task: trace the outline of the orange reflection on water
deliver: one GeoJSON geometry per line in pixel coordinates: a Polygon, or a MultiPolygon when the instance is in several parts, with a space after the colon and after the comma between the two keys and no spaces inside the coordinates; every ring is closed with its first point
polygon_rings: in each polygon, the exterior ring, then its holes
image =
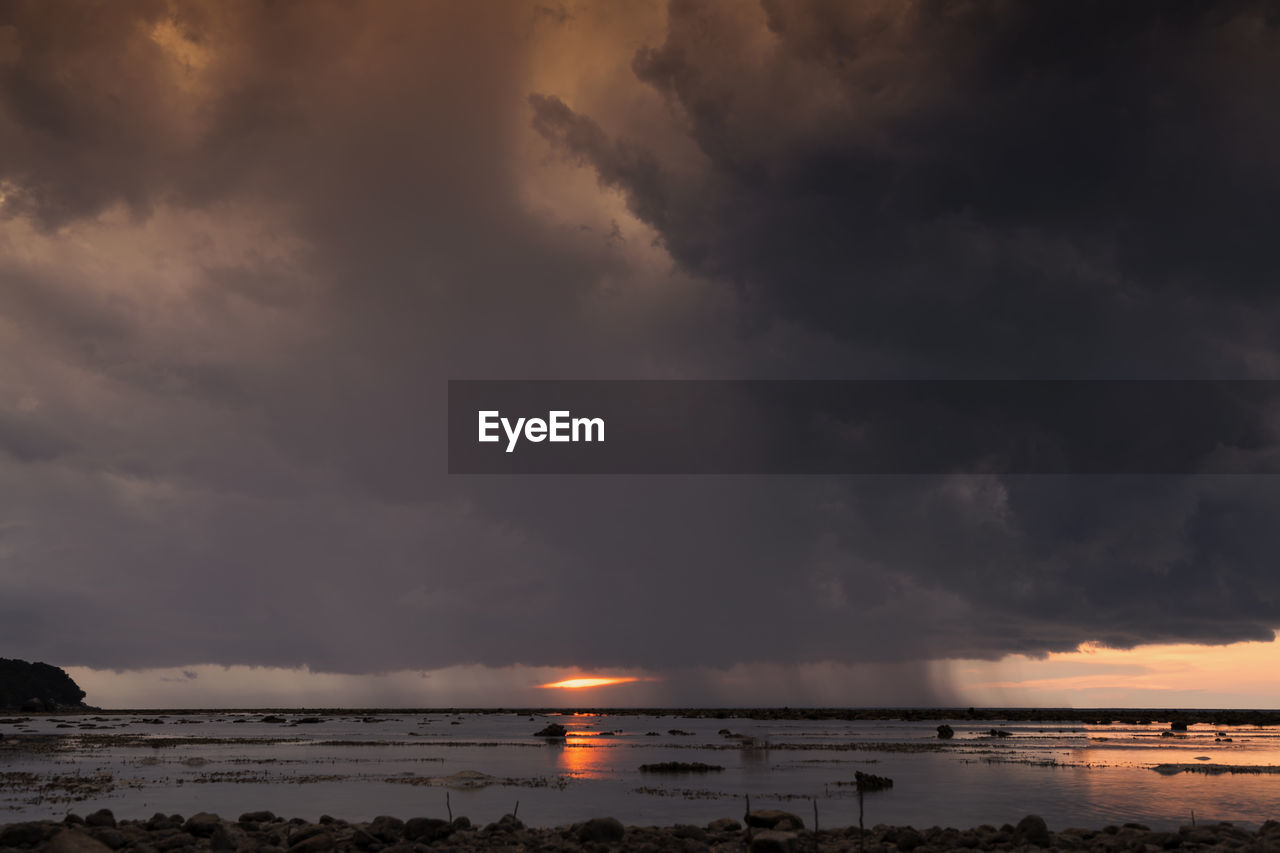
{"type": "Polygon", "coordinates": [[[613,763],[610,759],[612,753],[610,747],[597,743],[601,739],[597,736],[571,735],[567,737],[563,746],[556,749],[556,759],[559,772],[579,779],[601,777],[613,772],[613,763]]]}

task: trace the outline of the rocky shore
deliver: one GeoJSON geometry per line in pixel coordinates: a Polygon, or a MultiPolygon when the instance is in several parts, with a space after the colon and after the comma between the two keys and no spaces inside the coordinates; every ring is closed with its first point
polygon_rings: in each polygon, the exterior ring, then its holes
{"type": "Polygon", "coordinates": [[[385,816],[356,824],[323,815],[318,822],[281,818],[267,811],[247,813],[232,821],[206,812],[187,816],[158,814],[147,820],[116,820],[110,811],[100,810],[83,817],[73,814],[60,821],[31,821],[0,826],[0,853],[35,851],[42,853],[194,853],[213,850],[233,853],[415,853],[503,851],[666,853],[834,853],[840,851],[939,853],[946,851],[1024,851],[1047,850],[1112,851],[1280,851],[1280,822],[1269,820],[1254,832],[1225,823],[1183,827],[1175,831],[1153,831],[1142,825],[1109,826],[1098,830],[1069,829],[1053,832],[1040,817],[1026,816],[1017,825],[981,826],[969,829],[874,826],[861,833],[857,827],[811,831],[795,814],[774,810],[751,811],[742,821],[730,818],[717,819],[704,826],[626,827],[614,818],[603,817],[568,826],[549,828],[526,827],[514,814],[482,827],[461,816],[452,820],[419,817],[406,820],[385,816]]]}

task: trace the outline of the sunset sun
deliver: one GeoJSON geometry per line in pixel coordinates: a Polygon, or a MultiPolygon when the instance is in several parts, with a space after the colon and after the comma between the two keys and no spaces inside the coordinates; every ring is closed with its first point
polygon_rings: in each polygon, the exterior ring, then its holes
{"type": "Polygon", "coordinates": [[[592,676],[588,677],[577,677],[539,685],[539,688],[572,689],[611,686],[636,682],[642,680],[635,677],[623,677],[592,676]]]}

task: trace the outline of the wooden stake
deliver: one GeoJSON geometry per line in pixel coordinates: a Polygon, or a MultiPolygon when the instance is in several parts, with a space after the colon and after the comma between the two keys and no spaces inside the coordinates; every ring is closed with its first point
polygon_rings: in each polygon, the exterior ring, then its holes
{"type": "Polygon", "coordinates": [[[858,790],[859,812],[859,850],[864,849],[865,840],[864,839],[864,791],[858,790]]]}

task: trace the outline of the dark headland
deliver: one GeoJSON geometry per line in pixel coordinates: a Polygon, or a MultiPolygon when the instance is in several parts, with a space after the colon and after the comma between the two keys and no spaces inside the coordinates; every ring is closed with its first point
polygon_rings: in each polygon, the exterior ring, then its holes
{"type": "Polygon", "coordinates": [[[46,663],[0,658],[0,710],[15,710],[25,712],[51,712],[61,710],[92,710],[82,702],[86,694],[64,670],[46,663]]]}

